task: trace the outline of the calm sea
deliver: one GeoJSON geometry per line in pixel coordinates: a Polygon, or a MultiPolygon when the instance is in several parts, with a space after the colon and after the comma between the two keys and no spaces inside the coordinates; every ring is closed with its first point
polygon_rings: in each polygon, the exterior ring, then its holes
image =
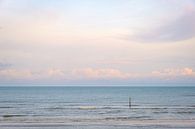
{"type": "Polygon", "coordinates": [[[0,123],[9,122],[37,122],[35,121],[42,122],[40,121],[46,122],[53,118],[52,123],[54,119],[61,122],[65,121],[72,122],[76,122],[80,120],[85,120],[86,123],[91,120],[100,121],[115,121],[140,120],[195,120],[195,87],[0,87],[0,123]],[[131,106],[129,109],[129,98],[131,98],[131,106]]]}

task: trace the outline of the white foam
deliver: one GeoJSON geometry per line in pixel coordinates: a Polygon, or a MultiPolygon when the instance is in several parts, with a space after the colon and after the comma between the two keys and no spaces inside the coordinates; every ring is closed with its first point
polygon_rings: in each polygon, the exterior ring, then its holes
{"type": "Polygon", "coordinates": [[[80,106],[79,109],[87,110],[90,109],[96,109],[98,107],[92,106],[80,106]]]}

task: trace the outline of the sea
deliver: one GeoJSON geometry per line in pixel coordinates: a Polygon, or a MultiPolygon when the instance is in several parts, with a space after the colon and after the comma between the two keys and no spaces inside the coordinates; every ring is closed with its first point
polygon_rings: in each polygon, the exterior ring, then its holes
{"type": "Polygon", "coordinates": [[[60,86],[40,86],[32,87],[28,86],[24,87],[0,87],[0,129],[65,129],[115,129],[169,129],[167,128],[176,129],[195,129],[195,87],[129,87],[119,86],[115,87],[109,86],[68,86],[64,87],[60,86]]]}

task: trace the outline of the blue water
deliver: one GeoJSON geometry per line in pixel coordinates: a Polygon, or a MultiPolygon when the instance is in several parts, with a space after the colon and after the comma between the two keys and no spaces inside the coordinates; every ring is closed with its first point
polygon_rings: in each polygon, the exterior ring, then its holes
{"type": "MultiPolygon", "coordinates": [[[[30,118],[32,119],[42,117],[46,118],[50,118],[54,117],[56,118],[79,119],[88,118],[100,120],[114,120],[118,121],[129,120],[155,120],[168,119],[179,120],[177,119],[191,120],[195,119],[195,87],[0,87],[0,115],[1,121],[5,120],[5,121],[9,118],[19,117],[20,118],[30,118]],[[129,97],[131,97],[131,107],[129,110],[129,97]]],[[[8,119],[14,121],[15,119],[8,119]]]]}

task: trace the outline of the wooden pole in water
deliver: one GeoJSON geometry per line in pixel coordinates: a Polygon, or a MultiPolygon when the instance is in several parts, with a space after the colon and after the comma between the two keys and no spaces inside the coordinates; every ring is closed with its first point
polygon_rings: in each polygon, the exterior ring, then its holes
{"type": "Polygon", "coordinates": [[[129,108],[131,108],[131,97],[129,97],[129,108]]]}

